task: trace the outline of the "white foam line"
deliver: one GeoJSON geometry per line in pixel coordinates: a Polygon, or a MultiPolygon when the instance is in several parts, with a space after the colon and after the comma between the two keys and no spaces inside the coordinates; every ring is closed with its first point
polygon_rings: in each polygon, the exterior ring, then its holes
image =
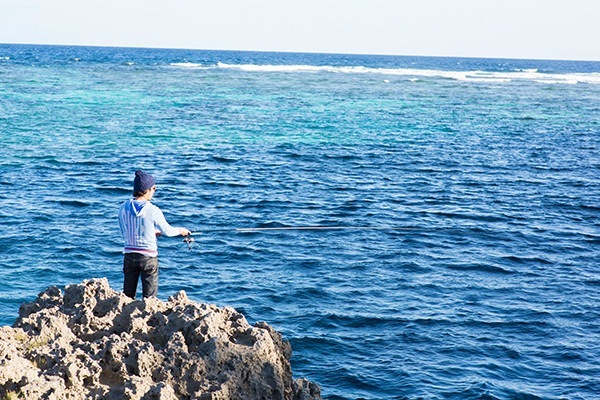
{"type": "Polygon", "coordinates": [[[177,63],[171,63],[170,65],[175,67],[184,68],[198,69],[203,68],[202,64],[193,63],[189,62],[181,62],[177,63]]]}
{"type": "Polygon", "coordinates": [[[248,72],[299,73],[318,73],[322,72],[348,74],[377,74],[381,75],[410,77],[411,82],[423,77],[447,79],[470,82],[485,82],[502,83],[514,81],[532,81],[547,84],[575,84],[579,83],[600,84],[600,73],[568,73],[564,74],[552,73],[542,73],[535,69],[526,69],[507,72],[491,72],[478,70],[466,71],[453,71],[405,68],[370,68],[362,66],[335,66],[291,65],[229,64],[220,62],[215,66],[209,66],[188,62],[169,64],[174,67],[194,69],[234,69],[248,72]]]}

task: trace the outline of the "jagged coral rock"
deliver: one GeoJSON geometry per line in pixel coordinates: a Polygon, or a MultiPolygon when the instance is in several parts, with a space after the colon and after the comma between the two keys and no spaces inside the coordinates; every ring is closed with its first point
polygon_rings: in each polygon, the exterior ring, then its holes
{"type": "Polygon", "coordinates": [[[293,380],[290,364],[291,346],[265,322],[250,326],[243,315],[228,307],[223,308],[191,301],[182,290],[166,302],[153,298],[135,301],[111,289],[106,279],[95,279],[66,287],[64,295],[57,287],[51,287],[41,293],[34,302],[22,305],[19,311],[20,316],[12,327],[0,327],[0,399],[11,395],[29,399],[97,399],[116,398],[142,400],[199,399],[203,400],[258,399],[311,400],[321,398],[319,386],[304,379],[293,380]]]}

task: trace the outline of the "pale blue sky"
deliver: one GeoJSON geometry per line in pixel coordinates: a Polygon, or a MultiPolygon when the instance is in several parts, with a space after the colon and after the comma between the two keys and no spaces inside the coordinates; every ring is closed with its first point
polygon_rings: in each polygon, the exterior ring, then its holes
{"type": "Polygon", "coordinates": [[[273,0],[0,0],[0,43],[23,43],[182,48],[203,49],[288,51],[413,55],[600,60],[600,0],[273,0]]]}

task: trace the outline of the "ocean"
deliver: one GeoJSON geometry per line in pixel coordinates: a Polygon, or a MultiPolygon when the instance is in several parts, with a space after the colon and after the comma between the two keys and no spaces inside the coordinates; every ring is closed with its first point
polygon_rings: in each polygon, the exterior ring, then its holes
{"type": "Polygon", "coordinates": [[[13,325],[20,306],[51,285],[62,286],[104,276],[115,290],[122,290],[122,247],[117,218],[118,206],[130,197],[134,171],[140,168],[156,176],[158,189],[154,200],[171,224],[199,232],[191,249],[178,238],[159,238],[160,279],[159,296],[163,300],[183,289],[192,300],[236,308],[252,323],[265,320],[291,342],[293,375],[318,382],[326,399],[600,399],[600,62],[413,57],[17,45],[0,45],[0,325],[13,325]],[[339,229],[245,230],[241,228],[308,227],[343,227],[339,229]]]}

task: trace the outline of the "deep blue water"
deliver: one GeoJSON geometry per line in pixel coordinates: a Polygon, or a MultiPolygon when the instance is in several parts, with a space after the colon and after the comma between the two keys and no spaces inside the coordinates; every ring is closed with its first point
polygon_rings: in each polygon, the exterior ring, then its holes
{"type": "Polygon", "coordinates": [[[236,307],[252,322],[267,321],[292,342],[294,375],[318,382],[326,399],[595,399],[600,391],[600,155],[600,62],[438,58],[0,45],[0,325],[12,325],[20,307],[50,285],[62,286],[95,277],[107,277],[115,290],[122,289],[121,246],[117,220],[118,206],[129,197],[134,170],[143,168],[158,178],[156,201],[172,224],[203,231],[191,251],[178,238],[160,238],[160,296],[163,300],[181,289],[196,301],[236,307]],[[363,229],[239,232],[236,228],[316,225],[402,229],[363,229]]]}

